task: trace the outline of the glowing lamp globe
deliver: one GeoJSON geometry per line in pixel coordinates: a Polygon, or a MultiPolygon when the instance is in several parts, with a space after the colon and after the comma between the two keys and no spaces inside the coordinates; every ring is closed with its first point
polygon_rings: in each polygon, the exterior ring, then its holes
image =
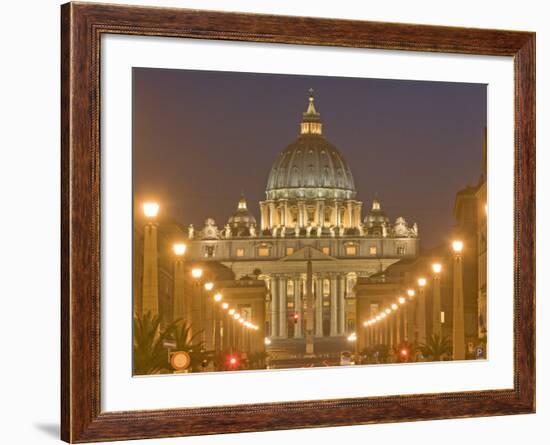
{"type": "Polygon", "coordinates": [[[158,215],[159,209],[159,204],[154,202],[148,202],[143,204],[143,211],[146,217],[151,219],[156,217],[158,215]]]}
{"type": "Polygon", "coordinates": [[[456,240],[452,242],[452,247],[454,252],[458,253],[462,252],[463,248],[463,242],[459,240],[456,240]]]}

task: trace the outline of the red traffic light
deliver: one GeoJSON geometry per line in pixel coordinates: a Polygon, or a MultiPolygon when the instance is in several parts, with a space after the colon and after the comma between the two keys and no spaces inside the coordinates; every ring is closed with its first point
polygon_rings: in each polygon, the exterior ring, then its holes
{"type": "Polygon", "coordinates": [[[292,317],[295,323],[296,322],[298,321],[300,317],[298,313],[294,313],[292,317]]]}
{"type": "Polygon", "coordinates": [[[239,362],[238,358],[234,355],[231,355],[229,356],[227,361],[229,368],[234,368],[238,367],[239,363],[239,362]]]}

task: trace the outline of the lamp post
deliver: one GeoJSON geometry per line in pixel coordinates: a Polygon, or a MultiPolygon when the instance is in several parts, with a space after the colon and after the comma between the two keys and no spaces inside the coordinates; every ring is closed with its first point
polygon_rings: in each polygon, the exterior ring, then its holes
{"type": "Polygon", "coordinates": [[[217,357],[221,350],[221,332],[220,319],[219,314],[220,310],[219,306],[223,298],[222,294],[218,292],[213,297],[214,301],[213,314],[214,318],[213,322],[214,326],[214,349],[217,357]]]}
{"type": "Polygon", "coordinates": [[[229,309],[229,305],[227,302],[223,302],[221,306],[222,311],[221,312],[221,324],[220,328],[221,344],[221,349],[224,350],[229,349],[228,334],[228,319],[227,312],[229,309]]]}
{"type": "Polygon", "coordinates": [[[400,317],[400,313],[398,310],[398,305],[394,303],[391,307],[395,314],[394,315],[395,321],[394,319],[395,329],[395,341],[394,343],[397,347],[401,342],[400,332],[401,328],[400,317]]]}
{"type": "Polygon", "coordinates": [[[357,337],[356,333],[353,333],[348,336],[348,341],[354,344],[354,362],[355,364],[359,364],[358,344],[357,337]]]}
{"type": "Polygon", "coordinates": [[[160,206],[154,202],[148,202],[143,204],[143,211],[147,221],[144,228],[144,233],[143,270],[142,293],[142,315],[150,312],[152,316],[159,316],[158,281],[158,226],[156,220],[160,206]]]}
{"type": "Polygon", "coordinates": [[[443,266],[439,263],[432,264],[433,276],[433,286],[432,319],[432,326],[433,334],[441,338],[441,305],[440,282],[440,274],[443,266]]]}
{"type": "Polygon", "coordinates": [[[452,244],[452,248],[454,253],[453,270],[453,355],[453,360],[465,360],[465,343],[464,320],[464,305],[463,282],[463,263],[462,258],[463,242],[459,240],[455,240],[452,244]]]}
{"type": "Polygon", "coordinates": [[[198,326],[197,330],[201,332],[201,339],[205,344],[205,316],[203,304],[202,280],[203,273],[203,269],[197,267],[193,267],[191,271],[191,275],[195,282],[195,286],[199,301],[198,302],[198,309],[199,315],[196,320],[193,316],[194,321],[197,321],[198,326]]]}
{"type": "Polygon", "coordinates": [[[418,343],[426,343],[426,306],[425,287],[427,283],[426,278],[422,277],[417,280],[419,290],[418,294],[417,309],[417,339],[416,339],[418,343]]]}
{"type": "MultiPolygon", "coordinates": [[[[405,332],[406,340],[411,341],[415,339],[416,333],[416,326],[415,328],[416,320],[416,302],[413,304],[408,304],[405,308],[405,325],[406,323],[405,332]]],[[[407,294],[409,301],[413,300],[417,292],[413,289],[408,289],[407,294]]]]}
{"type": "Polygon", "coordinates": [[[174,260],[173,277],[173,321],[180,318],[183,319],[190,324],[191,320],[189,316],[185,299],[185,286],[184,261],[184,257],[186,250],[186,245],[182,243],[177,243],[173,245],[174,260]]]}

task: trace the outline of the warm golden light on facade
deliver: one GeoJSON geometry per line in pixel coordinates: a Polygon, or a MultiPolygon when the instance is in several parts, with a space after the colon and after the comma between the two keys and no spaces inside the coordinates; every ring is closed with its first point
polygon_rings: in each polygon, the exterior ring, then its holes
{"type": "Polygon", "coordinates": [[[143,211],[146,217],[149,218],[154,218],[158,215],[159,209],[159,204],[154,202],[148,202],[143,204],[143,211]]]}
{"type": "Polygon", "coordinates": [[[203,274],[203,270],[200,268],[193,268],[191,271],[191,273],[192,277],[196,279],[200,279],[201,278],[203,274]]]}
{"type": "Polygon", "coordinates": [[[440,273],[442,269],[442,265],[439,263],[435,263],[433,264],[432,265],[432,269],[435,274],[439,274],[440,273]]]}
{"type": "Polygon", "coordinates": [[[452,242],[452,247],[454,252],[458,253],[462,252],[463,248],[463,242],[459,240],[456,240],[452,242]]]}
{"type": "Polygon", "coordinates": [[[173,251],[176,256],[182,256],[185,254],[186,250],[186,245],[182,243],[177,243],[173,245],[173,251]]]}
{"type": "Polygon", "coordinates": [[[418,284],[421,288],[422,287],[426,286],[427,281],[426,278],[419,278],[418,280],[418,284]]]}
{"type": "Polygon", "coordinates": [[[206,282],[204,285],[204,289],[207,291],[211,291],[214,287],[214,283],[210,282],[206,282]]]}

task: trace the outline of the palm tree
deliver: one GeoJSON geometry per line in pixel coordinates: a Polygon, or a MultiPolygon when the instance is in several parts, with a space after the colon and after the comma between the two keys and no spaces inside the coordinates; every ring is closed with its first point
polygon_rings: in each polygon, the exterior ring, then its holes
{"type": "Polygon", "coordinates": [[[180,325],[178,320],[178,324],[172,335],[176,345],[175,348],[176,351],[183,351],[189,354],[191,361],[190,365],[191,369],[195,370],[199,369],[203,362],[206,360],[208,361],[212,359],[212,353],[204,350],[204,343],[201,341],[195,342],[196,338],[201,335],[201,331],[191,335],[191,325],[183,320],[180,325]]]}
{"type": "Polygon", "coordinates": [[[441,337],[437,334],[433,334],[428,340],[426,344],[419,344],[417,349],[420,351],[425,359],[429,359],[429,361],[439,361],[443,360],[448,357],[452,354],[452,343],[448,337],[441,337]]]}
{"type": "Polygon", "coordinates": [[[141,316],[135,314],[133,322],[134,327],[133,344],[133,366],[135,375],[141,375],[156,374],[164,370],[169,368],[167,352],[164,346],[164,341],[170,337],[176,327],[176,322],[169,323],[164,330],[160,331],[160,317],[148,312],[141,316]]]}

